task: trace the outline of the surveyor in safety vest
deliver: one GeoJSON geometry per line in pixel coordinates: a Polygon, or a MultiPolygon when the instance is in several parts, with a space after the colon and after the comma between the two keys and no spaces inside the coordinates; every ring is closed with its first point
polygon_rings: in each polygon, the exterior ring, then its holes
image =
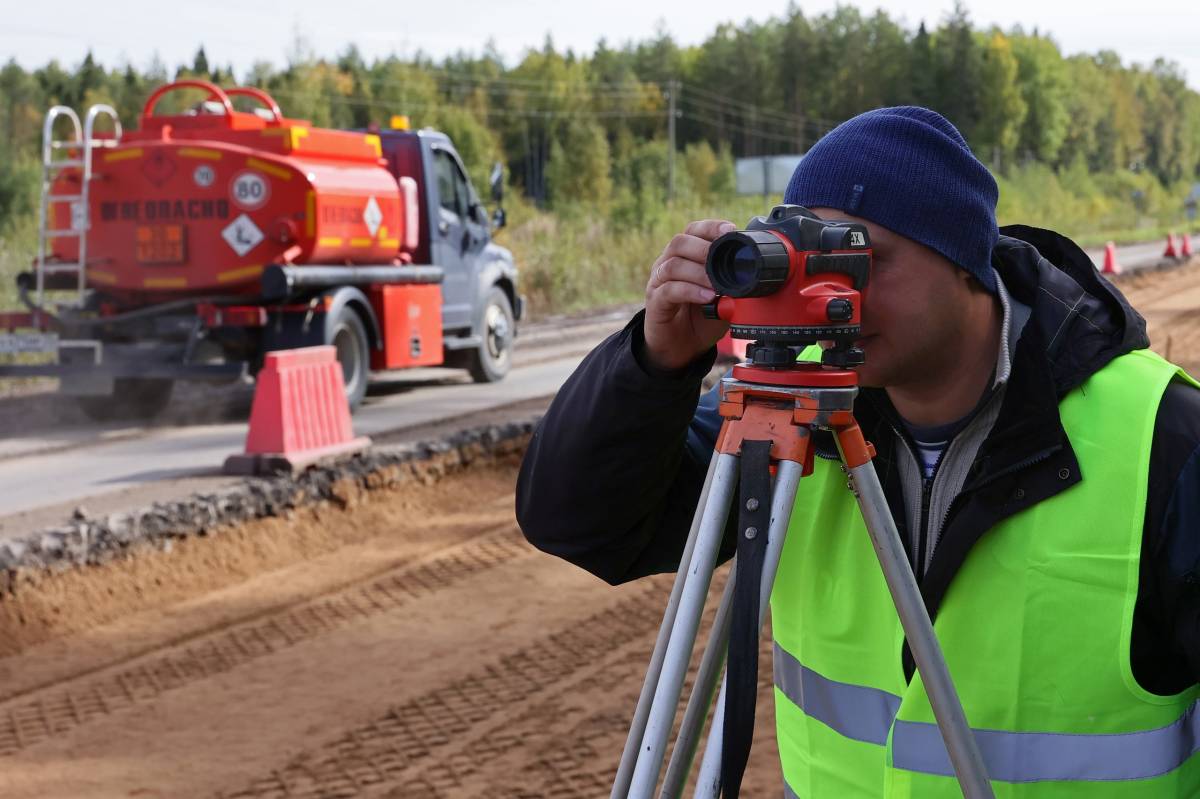
{"type": "MultiPolygon", "coordinates": [[[[808,207],[824,218],[865,223],[875,255],[864,307],[856,417],[878,453],[875,464],[997,797],[1200,797],[1200,391],[1186,373],[1149,351],[1144,321],[1075,244],[1054,232],[1021,225],[996,228],[997,184],[950,122],[927,109],[904,107],[874,110],[843,123],[812,148],[795,171],[783,201],[808,207]]],[[[735,226],[729,221],[696,221],[669,242],[650,272],[645,309],[590,354],[561,390],[533,436],[517,485],[517,517],[530,542],[613,583],[673,569],[679,560],[720,423],[714,392],[699,394],[726,324],[704,318],[699,307],[714,296],[704,268],[709,242],[735,226]]],[[[926,696],[832,441],[818,433],[815,472],[801,483],[771,601],[777,733],[786,795],[802,797],[939,797],[960,795],[926,696]]],[[[727,530],[724,556],[735,547],[727,530]]]]}

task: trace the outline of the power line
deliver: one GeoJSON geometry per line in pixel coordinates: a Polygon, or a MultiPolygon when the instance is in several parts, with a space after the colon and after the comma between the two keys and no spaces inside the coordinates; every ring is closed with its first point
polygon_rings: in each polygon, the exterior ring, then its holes
{"type": "Polygon", "coordinates": [[[754,110],[761,114],[775,116],[784,120],[800,122],[812,122],[824,127],[826,131],[838,125],[841,122],[799,115],[765,108],[731,98],[728,95],[706,89],[688,82],[684,87],[687,91],[733,107],[738,107],[744,110],[754,110]]]}
{"type": "Polygon", "coordinates": [[[811,121],[799,120],[793,125],[769,119],[757,119],[754,111],[742,111],[734,112],[715,104],[709,105],[706,101],[693,97],[685,97],[685,102],[690,105],[696,114],[712,113],[721,115],[722,123],[713,123],[729,126],[743,124],[746,130],[753,130],[758,135],[775,137],[784,136],[794,141],[810,133],[818,138],[830,129],[811,121]],[[737,121],[726,122],[731,116],[737,121]],[[791,130],[780,130],[781,126],[791,130]]]}
{"type": "MultiPolygon", "coordinates": [[[[510,76],[493,77],[481,76],[475,76],[470,73],[437,67],[430,68],[451,76],[460,76],[494,82],[500,82],[521,85],[543,86],[556,85],[575,88],[579,82],[574,80],[525,78],[510,76]]],[[[629,83],[621,82],[588,80],[581,81],[590,85],[608,88],[627,89],[631,87],[629,83]]],[[[634,76],[633,83],[637,86],[651,87],[661,92],[664,87],[653,81],[642,81],[634,76]]]]}
{"type": "Polygon", "coordinates": [[[785,121],[778,120],[765,116],[760,118],[759,111],[754,109],[746,110],[734,110],[720,104],[696,97],[685,96],[684,101],[698,111],[712,112],[735,117],[744,120],[750,117],[757,123],[782,127],[792,131],[804,124],[800,119],[785,121]]]}
{"type": "Polygon", "coordinates": [[[735,123],[722,123],[684,111],[680,114],[684,118],[721,130],[738,132],[757,137],[795,145],[799,137],[794,135],[789,136],[767,132],[735,123]]]}
{"type": "MultiPolygon", "coordinates": [[[[538,89],[522,88],[523,84],[510,85],[499,81],[474,82],[464,78],[447,78],[432,76],[434,81],[439,82],[442,86],[457,87],[490,92],[501,92],[535,96],[558,96],[564,93],[562,90],[547,88],[549,84],[538,89]]],[[[583,81],[582,87],[590,94],[597,97],[612,98],[642,98],[653,97],[658,92],[651,90],[597,88],[583,81]]],[[[573,90],[578,90],[580,85],[576,84],[568,87],[573,90]]],[[[568,89],[567,85],[563,84],[562,89],[568,89]]]]}
{"type": "MultiPolygon", "coordinates": [[[[628,109],[495,109],[471,110],[482,116],[544,118],[577,117],[622,118],[628,117],[639,118],[662,118],[666,113],[658,111],[651,112],[628,109]]],[[[295,101],[313,97],[339,105],[405,111],[424,111],[444,109],[446,105],[405,103],[402,109],[395,109],[396,102],[366,99],[358,99],[323,93],[308,94],[286,91],[280,92],[272,92],[275,97],[288,98],[295,101]]]]}

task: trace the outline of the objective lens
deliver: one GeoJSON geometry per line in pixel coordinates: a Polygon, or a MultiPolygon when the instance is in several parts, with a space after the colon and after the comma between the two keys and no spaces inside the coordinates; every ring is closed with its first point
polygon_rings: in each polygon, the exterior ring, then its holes
{"type": "Polygon", "coordinates": [[[708,259],[707,270],[713,286],[719,293],[734,297],[766,296],[778,290],[786,281],[789,269],[789,256],[781,240],[772,234],[759,231],[740,231],[727,234],[714,242],[708,259]]]}

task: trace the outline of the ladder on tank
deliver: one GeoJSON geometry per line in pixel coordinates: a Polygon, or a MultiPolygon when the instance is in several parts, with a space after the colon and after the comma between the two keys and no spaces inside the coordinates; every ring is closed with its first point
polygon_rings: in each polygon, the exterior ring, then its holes
{"type": "MultiPolygon", "coordinates": [[[[95,104],[88,109],[83,125],[74,110],[66,106],[54,106],[48,111],[43,128],[43,161],[41,194],[38,222],[38,246],[36,268],[36,308],[44,308],[47,276],[66,274],[76,276],[76,304],[82,304],[86,287],[87,235],[90,226],[89,189],[93,176],[93,149],[115,147],[121,138],[122,129],[116,110],[105,104],[95,104]],[[47,263],[47,253],[52,250],[50,241],[61,238],[74,238],[78,240],[78,257],[74,263],[55,262],[47,263]],[[81,170],[80,191],[76,194],[54,194],[50,192],[60,171],[73,168],[81,170]],[[49,229],[52,205],[70,202],[70,225],[66,228],[49,229]],[[103,116],[110,118],[113,131],[113,139],[97,139],[94,134],[96,121],[103,116]],[[61,117],[70,119],[72,139],[54,139],[55,121],[61,117]]],[[[51,287],[61,285],[60,281],[53,281],[51,287]]]]}

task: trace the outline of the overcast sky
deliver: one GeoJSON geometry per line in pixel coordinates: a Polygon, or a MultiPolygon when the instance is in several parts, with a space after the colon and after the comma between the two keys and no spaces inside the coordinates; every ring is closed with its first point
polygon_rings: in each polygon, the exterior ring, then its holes
{"type": "MultiPolygon", "coordinates": [[[[395,53],[408,56],[419,50],[438,57],[460,50],[479,52],[490,38],[511,64],[529,47],[539,47],[549,32],[558,48],[589,52],[601,36],[613,45],[650,38],[660,22],[683,44],[700,43],[722,21],[764,20],[785,13],[788,0],[741,3],[712,0],[607,0],[582,3],[563,0],[523,0],[515,2],[476,0],[409,1],[349,0],[219,0],[172,2],[165,0],[125,0],[105,4],[80,0],[0,0],[0,61],[13,57],[25,67],[39,67],[54,57],[67,66],[77,64],[89,48],[108,67],[128,61],[144,68],[156,53],[169,68],[189,62],[202,43],[211,63],[232,64],[239,74],[258,59],[283,65],[298,32],[319,55],[332,56],[354,42],[367,58],[395,53]]],[[[1050,33],[1066,54],[1112,49],[1126,62],[1148,63],[1162,55],[1182,65],[1191,87],[1200,90],[1200,0],[1144,0],[1118,3],[1104,0],[1006,0],[1002,3],[966,0],[976,27],[997,24],[1005,28],[1016,24],[1050,33]]],[[[912,29],[922,20],[934,28],[952,7],[953,0],[886,0],[850,3],[868,12],[880,7],[912,29]]],[[[813,16],[834,8],[833,0],[798,3],[806,15],[813,16]]]]}

